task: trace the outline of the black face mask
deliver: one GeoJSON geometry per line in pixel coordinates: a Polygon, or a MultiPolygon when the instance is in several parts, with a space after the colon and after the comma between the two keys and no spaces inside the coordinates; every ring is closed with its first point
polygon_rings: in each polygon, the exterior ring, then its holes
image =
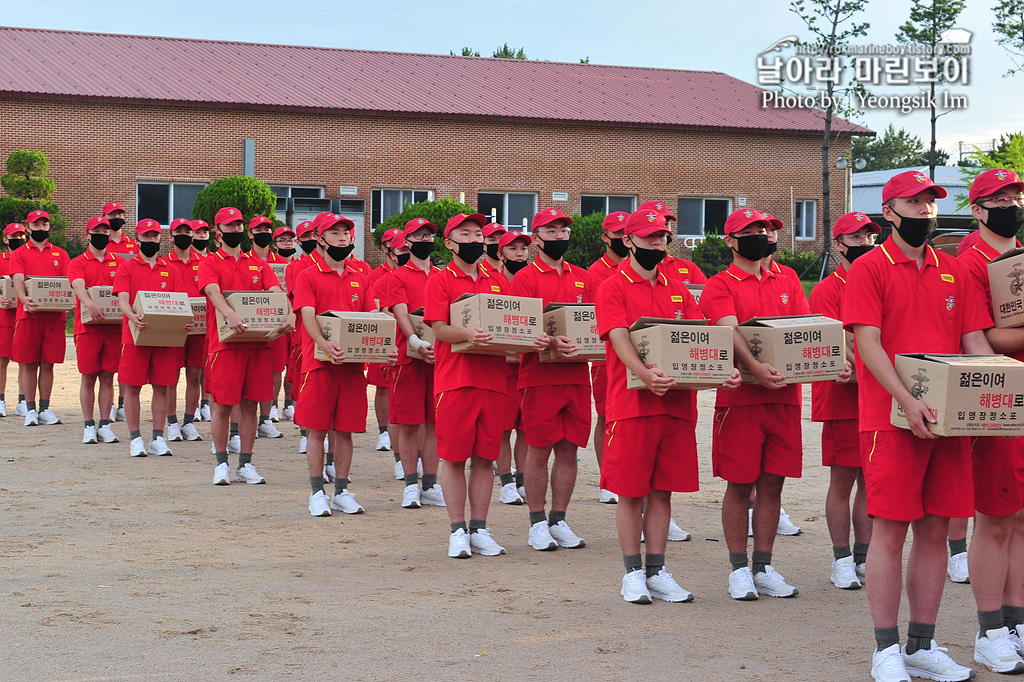
{"type": "Polygon", "coordinates": [[[1000,237],[1008,238],[1015,237],[1024,222],[1024,207],[1018,206],[1012,206],[1003,208],[997,207],[988,209],[988,221],[981,223],[1000,237]]]}
{"type": "Polygon", "coordinates": [[[629,250],[625,245],[622,238],[609,238],[610,243],[609,246],[610,249],[617,257],[624,258],[630,255],[629,250]]]}
{"type": "Polygon", "coordinates": [[[315,249],[318,242],[314,238],[309,240],[301,240],[300,244],[302,248],[307,255],[312,253],[315,249]]]}
{"type": "Polygon", "coordinates": [[[538,238],[537,241],[541,242],[540,250],[552,260],[557,261],[563,258],[569,247],[569,240],[553,241],[546,241],[538,238]]]}
{"type": "Polygon", "coordinates": [[[263,232],[252,235],[252,239],[253,243],[262,248],[266,248],[271,244],[272,240],[272,233],[263,232]]]}
{"type": "Polygon", "coordinates": [[[641,268],[647,271],[654,270],[659,263],[663,261],[666,255],[666,251],[660,250],[642,248],[638,246],[634,246],[634,251],[631,256],[641,268]]]}
{"type": "Polygon", "coordinates": [[[295,254],[296,250],[295,248],[280,248],[276,251],[279,255],[285,258],[289,258],[295,254]]]}
{"type": "Polygon", "coordinates": [[[173,236],[174,246],[181,250],[186,250],[193,245],[194,241],[191,235],[178,234],[173,236]]]}
{"type": "Polygon", "coordinates": [[[745,259],[753,261],[758,261],[764,257],[766,253],[768,245],[768,238],[766,234],[756,234],[739,237],[733,237],[737,247],[732,250],[745,259]]]}
{"type": "Polygon", "coordinates": [[[138,246],[141,253],[148,258],[152,257],[158,253],[160,249],[160,245],[159,242],[139,242],[138,246]]]}
{"type": "Polygon", "coordinates": [[[126,221],[122,218],[108,218],[109,225],[111,230],[116,231],[120,231],[124,225],[126,221]]]}
{"type": "Polygon", "coordinates": [[[222,233],[221,238],[223,244],[230,248],[238,247],[243,241],[245,236],[244,232],[225,232],[227,233],[222,233]]]}
{"type": "Polygon", "coordinates": [[[874,245],[861,245],[857,246],[847,245],[847,250],[845,257],[851,264],[853,261],[869,252],[874,248],[874,245]]]}
{"type": "Polygon", "coordinates": [[[495,260],[499,260],[499,244],[497,243],[485,244],[485,250],[489,258],[495,260]]]}
{"type": "Polygon", "coordinates": [[[777,252],[778,245],[776,241],[775,243],[768,243],[767,247],[765,251],[765,257],[770,256],[777,252]]]}
{"type": "Polygon", "coordinates": [[[471,242],[467,243],[453,242],[458,245],[458,251],[454,253],[459,259],[468,264],[475,264],[484,253],[484,244],[481,242],[471,242]]]}
{"type": "Polygon", "coordinates": [[[905,241],[910,247],[919,247],[924,244],[928,236],[936,230],[937,226],[937,217],[927,218],[918,218],[904,217],[893,210],[893,213],[900,218],[900,225],[893,227],[904,242],[905,241]]]}
{"type": "Polygon", "coordinates": [[[410,251],[412,255],[421,260],[428,258],[431,253],[433,253],[436,247],[434,241],[429,241],[425,242],[410,242],[410,251]]]}
{"type": "Polygon", "coordinates": [[[37,242],[44,242],[48,239],[49,231],[47,230],[31,230],[30,233],[32,239],[37,242]]]}
{"type": "Polygon", "coordinates": [[[514,275],[516,273],[521,270],[529,264],[528,261],[519,261],[505,260],[504,263],[506,269],[514,275]]]}
{"type": "Polygon", "coordinates": [[[327,245],[326,250],[327,255],[334,260],[340,262],[345,260],[352,252],[355,246],[351,244],[343,247],[339,246],[327,245]]]}
{"type": "Polygon", "coordinates": [[[196,239],[192,238],[192,246],[196,249],[202,251],[207,249],[209,245],[209,239],[196,239]]]}
{"type": "Polygon", "coordinates": [[[106,234],[90,234],[90,245],[95,249],[101,251],[105,249],[108,245],[110,240],[110,236],[106,234]]]}
{"type": "Polygon", "coordinates": [[[22,239],[9,239],[8,244],[8,248],[12,251],[17,249],[26,244],[26,240],[22,239]]]}
{"type": "Polygon", "coordinates": [[[411,257],[411,253],[404,253],[402,254],[395,254],[395,258],[397,262],[399,267],[403,266],[408,263],[411,257]]]}

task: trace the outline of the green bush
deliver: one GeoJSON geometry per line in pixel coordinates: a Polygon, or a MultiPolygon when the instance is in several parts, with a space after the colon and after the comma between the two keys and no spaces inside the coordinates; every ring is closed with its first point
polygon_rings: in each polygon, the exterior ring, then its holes
{"type": "MultiPolygon", "coordinates": [[[[281,222],[275,219],[276,196],[267,184],[249,176],[230,176],[216,180],[199,192],[193,206],[193,219],[204,219],[213,231],[215,224],[215,216],[218,210],[225,207],[236,207],[241,213],[247,229],[249,221],[254,217],[260,215],[269,217],[276,227],[281,222]]],[[[251,242],[246,232],[246,237],[242,244],[244,250],[251,249],[251,242]]],[[[216,251],[216,246],[211,241],[211,251],[216,251]]]]}
{"type": "Polygon", "coordinates": [[[55,191],[55,183],[51,178],[14,176],[9,174],[0,177],[0,183],[8,194],[12,196],[30,199],[50,199],[55,191]]]}
{"type": "Polygon", "coordinates": [[[793,268],[801,279],[812,279],[817,280],[821,267],[821,257],[813,252],[810,251],[797,253],[787,248],[782,248],[774,255],[774,260],[780,264],[793,268]]]}
{"type": "Polygon", "coordinates": [[[13,175],[27,177],[45,177],[48,172],[49,166],[49,162],[47,156],[42,151],[32,150],[20,150],[14,152],[7,157],[6,167],[8,174],[13,175]]]}
{"type": "Polygon", "coordinates": [[[585,216],[576,213],[570,216],[573,222],[570,234],[570,245],[565,257],[566,261],[583,268],[588,268],[602,256],[605,251],[605,246],[601,239],[603,228],[604,213],[595,212],[585,216]]]}
{"type": "Polygon", "coordinates": [[[60,215],[58,205],[49,200],[36,200],[11,197],[1,197],[0,202],[0,228],[10,223],[19,223],[24,225],[26,217],[31,211],[38,209],[46,211],[50,216],[51,231],[50,242],[65,249],[68,244],[66,233],[66,219],[60,215]]]}
{"type": "Polygon", "coordinates": [[[43,151],[29,150],[20,150],[11,153],[7,159],[6,166],[8,173],[0,178],[0,183],[8,196],[0,199],[0,227],[13,222],[24,224],[25,219],[31,211],[39,209],[46,211],[50,215],[51,232],[50,241],[55,245],[63,247],[67,246],[66,232],[66,220],[60,215],[59,208],[51,199],[55,189],[54,182],[45,176],[49,168],[49,162],[43,151]]]}
{"type": "Polygon", "coordinates": [[[726,244],[722,237],[715,235],[707,235],[704,241],[693,249],[692,256],[692,261],[699,266],[706,276],[710,277],[726,269],[733,262],[732,251],[726,244]]]}
{"type": "Polygon", "coordinates": [[[431,260],[435,265],[442,267],[452,260],[452,253],[443,244],[443,234],[447,220],[461,213],[469,214],[477,212],[472,207],[452,199],[442,198],[431,201],[425,201],[409,205],[400,213],[393,216],[382,222],[373,231],[373,241],[376,246],[380,245],[382,235],[386,230],[394,228],[403,229],[407,222],[416,218],[424,218],[430,222],[438,228],[439,237],[436,241],[437,249],[434,253],[431,260]]]}

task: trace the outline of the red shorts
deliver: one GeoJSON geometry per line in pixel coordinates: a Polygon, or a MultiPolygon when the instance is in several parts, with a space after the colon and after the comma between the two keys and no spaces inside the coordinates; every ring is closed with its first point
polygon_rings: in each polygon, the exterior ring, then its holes
{"type": "Polygon", "coordinates": [[[908,430],[862,431],[860,437],[863,470],[867,496],[867,510],[870,515],[892,520],[913,521],[927,514],[950,518],[968,518],[974,514],[974,502],[969,437],[942,437],[933,440],[919,439],[908,430]]]}
{"type": "Polygon", "coordinates": [[[522,429],[522,423],[518,387],[518,374],[511,374],[507,376],[506,389],[506,393],[503,400],[504,405],[501,429],[504,432],[518,429],[522,429]]]}
{"type": "Polygon", "coordinates": [[[140,387],[149,384],[156,386],[167,386],[174,385],[177,381],[179,369],[178,362],[178,348],[173,347],[137,346],[133,344],[122,344],[121,349],[118,377],[119,382],[128,385],[140,387]]]}
{"type": "Polygon", "coordinates": [[[496,461],[500,450],[502,429],[501,422],[504,405],[503,396],[496,392],[478,388],[466,387],[443,392],[437,395],[435,400],[437,449],[439,458],[446,461],[457,462],[468,461],[473,454],[487,460],[496,461]]]}
{"type": "Polygon", "coordinates": [[[299,385],[301,381],[302,372],[301,374],[302,363],[301,346],[294,344],[290,347],[290,352],[285,379],[285,383],[292,383],[292,389],[290,397],[293,401],[297,401],[299,396],[299,385]]]}
{"type": "Polygon", "coordinates": [[[178,359],[179,367],[197,367],[202,368],[206,366],[207,352],[207,336],[205,335],[193,335],[187,337],[185,345],[179,349],[178,359]]]}
{"type": "Polygon", "coordinates": [[[8,326],[0,326],[0,358],[10,358],[12,353],[14,330],[14,325],[8,326]]]}
{"type": "Polygon", "coordinates": [[[222,405],[237,405],[244,399],[254,401],[267,401],[273,399],[273,373],[269,363],[270,352],[267,347],[261,348],[234,348],[222,350],[209,355],[206,368],[206,376],[212,400],[222,405]]]}
{"type": "Polygon", "coordinates": [[[275,373],[281,373],[286,370],[290,354],[290,335],[285,335],[269,343],[271,358],[272,371],[275,373]]]}
{"type": "Polygon", "coordinates": [[[388,375],[391,380],[389,384],[389,423],[400,425],[417,425],[436,422],[433,385],[434,381],[434,367],[424,362],[414,361],[407,364],[394,366],[389,370],[388,375]]]}
{"type": "Polygon", "coordinates": [[[727,481],[742,484],[754,483],[764,473],[793,478],[802,477],[801,407],[797,405],[770,403],[763,404],[715,408],[713,430],[712,458],[714,475],[727,481]]]}
{"type": "Polygon", "coordinates": [[[1024,508],[1024,437],[1005,439],[997,437],[980,437],[971,439],[975,508],[978,512],[987,516],[999,517],[1012,515],[1024,508]]]}
{"type": "Polygon", "coordinates": [[[693,492],[699,490],[699,480],[697,450],[694,422],[667,415],[653,415],[643,417],[619,420],[607,424],[604,434],[604,454],[601,466],[600,487],[626,497],[640,498],[655,490],[675,492],[693,492]]]}
{"type": "Polygon", "coordinates": [[[367,408],[366,378],[357,368],[330,368],[324,367],[304,374],[299,382],[302,386],[295,409],[294,422],[301,427],[319,431],[333,430],[349,433],[362,433],[366,431],[367,408]]]}
{"type": "Polygon", "coordinates": [[[59,364],[63,363],[66,350],[66,324],[64,319],[38,319],[26,318],[15,322],[11,357],[13,361],[19,364],[32,364],[41,362],[59,364]]]}
{"type": "Polygon", "coordinates": [[[830,466],[861,467],[859,425],[859,419],[845,419],[841,420],[827,420],[823,422],[821,440],[822,462],[823,466],[830,466]]]}
{"type": "Polygon", "coordinates": [[[607,370],[606,363],[595,363],[591,365],[592,390],[596,412],[598,416],[605,417],[605,411],[607,384],[607,370]]]}
{"type": "Polygon", "coordinates": [[[78,371],[83,375],[93,375],[103,371],[114,373],[118,371],[121,354],[121,328],[117,325],[96,325],[99,329],[74,336],[78,371]]]}
{"type": "Polygon", "coordinates": [[[530,446],[544,448],[550,447],[564,439],[582,448],[586,447],[589,440],[591,427],[591,398],[589,385],[559,385],[557,386],[535,386],[519,390],[521,415],[526,443],[530,446]]]}
{"type": "Polygon", "coordinates": [[[385,363],[368,363],[366,376],[368,384],[379,387],[388,387],[388,379],[387,375],[388,365],[385,363]]]}

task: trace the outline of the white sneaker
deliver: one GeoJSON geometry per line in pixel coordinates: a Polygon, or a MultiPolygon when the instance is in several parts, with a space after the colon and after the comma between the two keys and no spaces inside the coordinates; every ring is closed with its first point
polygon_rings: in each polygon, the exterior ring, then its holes
{"type": "Polygon", "coordinates": [[[183,439],[181,425],[177,423],[172,423],[167,425],[167,430],[165,440],[169,442],[181,442],[183,439]]]}
{"type": "Polygon", "coordinates": [[[198,406],[197,406],[195,411],[193,414],[193,418],[195,422],[201,422],[203,421],[200,407],[198,406]]]}
{"type": "Polygon", "coordinates": [[[626,602],[640,604],[650,604],[652,601],[650,592],[648,588],[645,572],[641,569],[636,569],[625,574],[622,579],[622,585],[620,594],[626,602]]]}
{"type": "Polygon", "coordinates": [[[469,534],[470,546],[473,552],[485,556],[495,556],[507,554],[505,548],[494,541],[488,528],[481,528],[469,534]]]}
{"type": "Polygon", "coordinates": [[[903,658],[907,673],[912,677],[919,677],[946,682],[958,682],[968,680],[974,677],[975,673],[972,669],[956,664],[945,652],[949,650],[944,647],[938,647],[936,642],[932,640],[930,649],[922,649],[909,656],[906,652],[906,647],[903,648],[903,658]]]}
{"type": "Polygon", "coordinates": [[[227,452],[237,454],[241,452],[241,445],[240,436],[236,434],[235,436],[229,436],[227,444],[227,452]]]}
{"type": "Polygon", "coordinates": [[[23,417],[27,415],[27,406],[26,401],[22,400],[16,404],[15,411],[15,415],[23,417]]]}
{"type": "Polygon", "coordinates": [[[547,551],[557,549],[558,545],[551,533],[547,521],[543,520],[532,525],[529,532],[528,543],[533,549],[540,551],[547,551]]]}
{"type": "Polygon", "coordinates": [[[385,431],[379,435],[376,446],[376,451],[388,451],[391,447],[391,443],[389,433],[385,431]]]}
{"type": "Polygon", "coordinates": [[[421,479],[423,475],[423,464],[422,459],[418,459],[417,462],[417,474],[421,479]]]}
{"type": "Polygon", "coordinates": [[[691,538],[691,534],[679,527],[675,520],[670,518],[667,538],[669,541],[680,542],[689,541],[691,538]]]}
{"type": "Polygon", "coordinates": [[[332,515],[331,511],[332,507],[331,500],[322,489],[318,492],[311,494],[308,505],[308,509],[311,516],[316,517],[327,517],[332,515]]]}
{"type": "Polygon", "coordinates": [[[194,423],[186,423],[181,426],[180,432],[186,441],[192,442],[197,441],[202,441],[203,439],[194,425],[194,423]]]}
{"type": "Polygon", "coordinates": [[[36,410],[30,410],[26,412],[25,417],[24,426],[39,426],[39,419],[38,414],[36,410]]]}
{"type": "Polygon", "coordinates": [[[998,629],[988,630],[984,637],[980,633],[976,636],[974,660],[997,673],[1017,673],[1024,672],[1024,661],[1018,653],[1018,647],[1014,642],[1009,629],[1005,627],[998,629]]]}
{"type": "Polygon", "coordinates": [[[403,495],[402,508],[415,509],[421,507],[421,495],[420,486],[417,484],[412,484],[405,487],[403,495]]]}
{"type": "Polygon", "coordinates": [[[783,576],[776,571],[771,565],[767,565],[765,572],[753,573],[753,580],[759,594],[764,594],[770,596],[784,598],[796,596],[799,593],[797,589],[787,584],[783,576]]]}
{"type": "Polygon", "coordinates": [[[525,486],[518,486],[517,491],[519,495],[526,504],[527,500],[527,499],[525,486]]]}
{"type": "Polygon", "coordinates": [[[1010,642],[1014,644],[1020,652],[1024,646],[1019,633],[1024,633],[1024,624],[1017,624],[1015,628],[1010,630],[1008,635],[1010,642]]]}
{"type": "Polygon", "coordinates": [[[862,586],[866,586],[866,563],[862,562],[863,563],[856,564],[855,569],[856,574],[862,586]]]}
{"type": "Polygon", "coordinates": [[[208,422],[212,421],[212,417],[211,410],[208,404],[206,405],[202,405],[199,409],[202,421],[208,422]]]}
{"type": "Polygon", "coordinates": [[[284,434],[275,427],[271,419],[267,418],[258,426],[258,437],[275,438],[281,438],[284,434]]]}
{"type": "Polygon", "coordinates": [[[276,423],[280,421],[280,417],[278,407],[274,406],[271,406],[269,417],[272,422],[276,423]]]}
{"type": "Polygon", "coordinates": [[[470,558],[472,554],[471,549],[470,535],[464,529],[460,528],[450,534],[448,556],[452,558],[463,559],[470,558]]]}
{"type": "Polygon", "coordinates": [[[911,682],[910,677],[904,662],[903,653],[899,644],[894,644],[881,651],[877,650],[872,655],[871,677],[878,682],[911,682]]]}
{"type": "Polygon", "coordinates": [[[748,537],[753,537],[752,517],[753,511],[751,508],[748,508],[748,537]]]}
{"type": "Polygon", "coordinates": [[[401,462],[397,460],[394,467],[394,475],[396,480],[404,480],[404,469],[401,462]]]}
{"type": "Polygon", "coordinates": [[[968,564],[968,556],[966,552],[962,552],[952,556],[948,559],[947,570],[947,575],[952,582],[962,584],[970,584],[968,564]]]}
{"type": "Polygon", "coordinates": [[[38,413],[39,425],[55,425],[63,423],[60,420],[51,409],[48,408],[38,413]]]}
{"type": "Polygon", "coordinates": [[[800,535],[803,530],[792,523],[788,514],[781,507],[777,531],[777,535],[792,536],[800,535]]]}
{"type": "Polygon", "coordinates": [[[618,500],[618,496],[614,493],[605,489],[601,488],[599,491],[599,497],[598,502],[605,504],[617,504],[618,500]]]}
{"type": "Polygon", "coordinates": [[[226,463],[221,463],[216,466],[213,479],[213,484],[221,486],[230,485],[230,475],[231,471],[229,465],[226,463]]]}
{"type": "Polygon", "coordinates": [[[130,441],[130,455],[133,457],[146,457],[147,455],[145,443],[141,436],[135,438],[130,441]]]}
{"type": "Polygon", "coordinates": [[[444,498],[442,489],[440,485],[434,484],[430,489],[422,490],[420,494],[420,500],[422,504],[434,506],[445,507],[446,505],[444,498]]]}
{"type": "Polygon", "coordinates": [[[290,404],[291,405],[287,405],[283,408],[282,415],[283,419],[290,421],[294,419],[295,410],[294,405],[290,404]]]}
{"type": "Polygon", "coordinates": [[[112,405],[109,416],[109,421],[114,424],[117,420],[117,405],[112,405]]]}
{"type": "MultiPolygon", "coordinates": [[[[126,416],[125,411],[123,406],[116,408],[116,413],[112,407],[112,413],[114,413],[116,417],[116,421],[122,422],[126,421],[126,416]]],[[[111,421],[115,421],[113,418],[111,421]]]]}
{"type": "Polygon", "coordinates": [[[83,440],[83,444],[94,444],[98,443],[97,434],[97,430],[94,424],[90,426],[85,426],[84,429],[83,440]]]}
{"type": "Polygon", "coordinates": [[[852,556],[847,556],[832,562],[832,566],[830,580],[833,585],[840,589],[847,590],[856,590],[861,589],[862,585],[856,573],[856,567],[852,556]]]}
{"type": "Polygon", "coordinates": [[[112,430],[109,424],[98,427],[97,432],[97,436],[100,442],[105,443],[118,443],[119,440],[112,430]]]}
{"type": "Polygon", "coordinates": [[[660,571],[653,577],[646,578],[646,585],[651,596],[665,601],[678,603],[683,602],[689,602],[693,600],[693,594],[683,588],[674,580],[673,576],[662,567],[660,571]]]}
{"type": "Polygon", "coordinates": [[[729,592],[731,597],[736,600],[758,600],[758,591],[755,585],[750,567],[742,567],[734,570],[729,575],[729,592]]]}
{"type": "Polygon", "coordinates": [[[300,438],[299,450],[299,454],[306,454],[307,450],[307,446],[308,440],[307,436],[303,435],[300,438]]]}
{"type": "Polygon", "coordinates": [[[549,527],[549,533],[556,541],[560,547],[569,548],[583,548],[587,545],[584,540],[576,535],[565,521],[561,520],[556,524],[549,527]]]}
{"type": "Polygon", "coordinates": [[[360,514],[364,512],[364,508],[355,501],[354,494],[347,490],[334,494],[330,500],[330,509],[341,511],[347,514],[360,514]]]}
{"type": "Polygon", "coordinates": [[[165,456],[171,456],[173,453],[167,444],[164,437],[160,436],[150,441],[147,452],[152,455],[165,456]]]}
{"type": "Polygon", "coordinates": [[[234,482],[242,482],[253,485],[260,484],[265,484],[266,480],[262,477],[251,463],[246,463],[245,465],[236,469],[234,475],[234,482]]]}
{"type": "Polygon", "coordinates": [[[0,417],[7,417],[7,410],[6,405],[4,400],[0,400],[0,417]]]}
{"type": "Polygon", "coordinates": [[[521,505],[524,503],[517,490],[514,482],[511,482],[502,486],[499,493],[499,501],[504,504],[511,505],[521,505]]]}
{"type": "Polygon", "coordinates": [[[325,481],[332,483],[336,480],[336,467],[333,463],[331,464],[325,464],[323,474],[325,481]]]}

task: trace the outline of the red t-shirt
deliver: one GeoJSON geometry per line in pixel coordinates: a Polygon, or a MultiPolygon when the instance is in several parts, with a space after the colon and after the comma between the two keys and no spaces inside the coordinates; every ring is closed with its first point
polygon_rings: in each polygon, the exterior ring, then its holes
{"type": "MultiPolygon", "coordinates": [[[[917,353],[956,354],[961,352],[961,338],[965,334],[991,326],[991,319],[963,267],[957,260],[926,245],[924,264],[920,269],[890,240],[854,261],[848,276],[842,319],[847,330],[852,332],[855,325],[861,324],[879,328],[881,344],[891,362],[898,353],[917,353]]],[[[895,430],[890,421],[892,397],[864,365],[858,354],[857,367],[859,387],[859,425],[861,431],[895,430]]]]}
{"type": "MultiPolygon", "coordinates": [[[[575,303],[593,303],[593,295],[589,276],[585,270],[564,261],[561,273],[543,263],[539,257],[514,275],[509,293],[514,296],[540,298],[545,306],[552,302],[575,303]]],[[[548,363],[541,369],[538,354],[533,351],[522,355],[519,374],[519,388],[554,385],[590,385],[589,364],[584,362],[548,363]]]]}
{"type": "Polygon", "coordinates": [[[120,242],[115,242],[112,236],[107,248],[107,253],[139,254],[137,243],[130,237],[122,232],[122,238],[120,242]]]}
{"type": "MultiPolygon", "coordinates": [[[[777,274],[761,268],[760,279],[732,264],[727,269],[710,278],[704,286],[699,306],[707,319],[716,324],[724,317],[735,316],[740,324],[755,317],[790,316],[810,313],[809,306],[801,284],[795,279],[777,274]]],[[[789,384],[780,389],[769,389],[756,384],[744,384],[732,391],[717,389],[716,407],[724,407],[771,403],[801,405],[800,384],[789,384]]]]}
{"type": "Polygon", "coordinates": [[[598,288],[596,300],[596,314],[599,333],[606,345],[607,375],[606,419],[609,423],[617,420],[656,415],[667,415],[691,421],[696,421],[696,392],[689,390],[671,390],[660,397],[646,389],[626,389],[627,368],[617,354],[608,335],[611,330],[618,328],[628,329],[640,316],[680,319],[703,319],[703,315],[683,282],[666,275],[661,264],[653,283],[639,275],[628,265],[619,269],[598,288]]]}
{"type": "Polygon", "coordinates": [[[162,262],[176,271],[179,277],[184,284],[187,292],[190,297],[197,297],[203,295],[199,288],[199,269],[201,258],[193,252],[189,253],[189,258],[187,262],[180,259],[175,251],[173,250],[161,259],[162,262]]]}
{"type": "MultiPolygon", "coordinates": [[[[237,260],[221,250],[200,261],[199,282],[200,291],[205,292],[208,285],[217,283],[222,293],[229,291],[266,291],[280,284],[278,279],[266,262],[249,252],[241,252],[237,260]]],[[[217,332],[216,309],[207,296],[207,329],[214,331],[208,334],[208,353],[212,354],[230,347],[237,347],[237,344],[225,344],[219,341],[217,332]]],[[[243,345],[247,348],[258,348],[267,347],[266,342],[248,342],[243,345]]]]}
{"type": "MultiPolygon", "coordinates": [[[[818,381],[811,384],[812,396],[812,421],[820,421],[858,419],[858,383],[839,384],[833,381],[818,381]]],[[[842,304],[846,289],[847,271],[841,263],[836,270],[813,288],[810,299],[810,308],[812,312],[824,315],[842,321],[842,304]]],[[[855,361],[854,357],[848,359],[851,363],[855,361]]]]}
{"type": "MultiPolygon", "coordinates": [[[[16,308],[0,308],[0,327],[11,327],[15,325],[16,308]]],[[[8,250],[0,254],[0,276],[10,276],[10,261],[12,252],[8,250]]],[[[15,299],[18,297],[12,292],[11,298],[15,299]]]]}
{"type": "MultiPolygon", "coordinates": [[[[409,314],[426,304],[425,290],[427,282],[431,276],[440,271],[431,264],[429,273],[421,269],[410,260],[405,265],[395,269],[387,279],[387,289],[384,296],[381,300],[381,307],[392,308],[397,304],[406,303],[409,314]]],[[[407,339],[399,325],[396,332],[396,342],[398,353],[397,365],[409,364],[412,360],[407,353],[407,339]]]]}
{"type": "Polygon", "coordinates": [[[370,271],[367,275],[371,290],[378,280],[390,273],[392,269],[386,261],[385,263],[370,271]]]}
{"type": "MultiPolygon", "coordinates": [[[[169,266],[160,259],[152,266],[144,261],[140,255],[125,261],[118,266],[113,286],[113,292],[116,297],[122,292],[129,293],[129,307],[134,306],[136,296],[138,291],[168,291],[187,292],[186,285],[181,279],[175,269],[169,266]]],[[[129,345],[134,345],[132,337],[129,318],[125,317],[122,322],[122,344],[129,345]]]]}
{"type": "Polygon", "coordinates": [[[670,278],[675,279],[685,284],[694,284],[696,285],[705,284],[708,280],[701,269],[697,265],[691,261],[668,255],[666,255],[665,261],[661,265],[661,270],[670,278]]]}
{"type": "Polygon", "coordinates": [[[367,276],[372,270],[371,266],[366,262],[352,255],[351,255],[345,260],[346,267],[350,267],[355,271],[367,276]]]}
{"type": "MultiPolygon", "coordinates": [[[[102,260],[97,258],[87,249],[84,253],[71,260],[68,267],[68,280],[73,284],[77,279],[82,279],[86,288],[97,286],[113,286],[116,274],[119,267],[119,260],[107,252],[102,260]]],[[[81,301],[76,297],[76,304],[74,324],[74,335],[106,331],[101,328],[109,325],[84,325],[81,321],[81,301]]]]}
{"type": "MultiPolygon", "coordinates": [[[[975,288],[975,295],[984,303],[983,310],[988,317],[988,324],[986,329],[993,327],[990,281],[988,275],[988,262],[1001,255],[998,251],[980,237],[967,249],[956,258],[962,264],[971,283],[975,288]]],[[[1024,362],[1024,349],[1021,349],[1007,356],[1024,362]]],[[[1016,242],[1016,248],[1020,248],[1020,242],[1016,242]]]]}
{"type": "MultiPolygon", "coordinates": [[[[20,273],[27,278],[34,276],[39,277],[67,277],[70,258],[64,249],[52,245],[48,239],[40,250],[30,238],[25,245],[15,251],[11,257],[9,264],[9,275],[20,273]]],[[[19,299],[16,315],[16,320],[26,319],[31,315],[33,319],[46,320],[65,320],[65,313],[61,311],[44,311],[33,313],[27,313],[19,299]]]]}
{"type": "MultiPolygon", "coordinates": [[[[614,263],[605,253],[587,269],[593,294],[596,298],[602,284],[623,265],[628,263],[628,257],[620,263],[614,263]]],[[[606,364],[602,360],[591,364],[596,366],[606,364]]]]}
{"type": "Polygon", "coordinates": [[[479,263],[480,267],[489,275],[493,277],[499,275],[505,278],[504,273],[503,265],[497,267],[492,265],[486,258],[482,258],[479,263]]]}
{"type": "MultiPolygon", "coordinates": [[[[331,310],[365,312],[375,310],[366,275],[349,266],[347,260],[343,272],[336,271],[326,265],[321,259],[300,273],[296,281],[293,296],[293,308],[301,320],[301,308],[311,307],[317,315],[331,310]]],[[[325,368],[361,372],[365,369],[365,363],[345,363],[338,365],[318,360],[314,358],[315,344],[307,332],[301,336],[302,350],[302,373],[325,368]]],[[[305,330],[305,325],[300,321],[301,326],[305,330]]]]}

